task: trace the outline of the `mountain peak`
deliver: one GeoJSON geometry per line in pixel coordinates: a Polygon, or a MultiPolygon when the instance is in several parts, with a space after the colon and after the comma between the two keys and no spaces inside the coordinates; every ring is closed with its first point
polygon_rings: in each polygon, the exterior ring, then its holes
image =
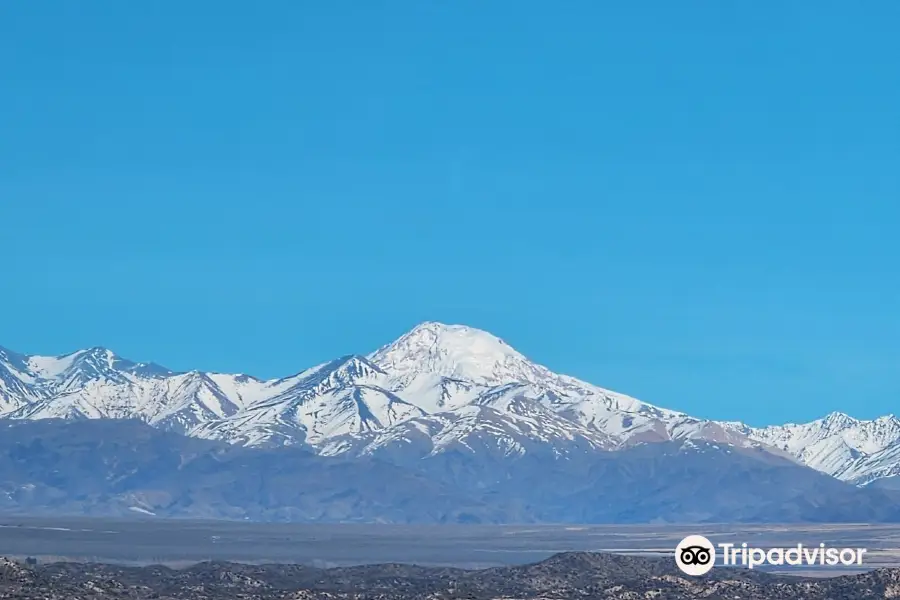
{"type": "Polygon", "coordinates": [[[445,339],[458,338],[456,339],[466,338],[470,341],[479,339],[484,340],[489,340],[493,343],[509,347],[503,340],[486,331],[462,324],[447,324],[435,321],[426,321],[417,325],[403,336],[403,338],[425,338],[439,336],[445,339]]]}
{"type": "Polygon", "coordinates": [[[832,426],[845,427],[859,423],[858,420],[840,411],[835,411],[823,418],[822,421],[826,426],[832,426]]]}
{"type": "Polygon", "coordinates": [[[122,373],[128,373],[151,377],[159,377],[172,374],[172,371],[154,363],[138,363],[122,358],[107,348],[96,346],[88,349],[80,350],[59,356],[21,355],[23,368],[40,380],[66,380],[71,377],[104,378],[119,379],[122,373]]]}
{"type": "Polygon", "coordinates": [[[498,379],[501,372],[517,365],[528,363],[527,359],[501,339],[486,331],[463,325],[451,325],[430,321],[420,324],[393,342],[372,353],[368,358],[379,367],[396,372],[406,372],[412,369],[429,372],[450,378],[481,381],[498,379]]]}

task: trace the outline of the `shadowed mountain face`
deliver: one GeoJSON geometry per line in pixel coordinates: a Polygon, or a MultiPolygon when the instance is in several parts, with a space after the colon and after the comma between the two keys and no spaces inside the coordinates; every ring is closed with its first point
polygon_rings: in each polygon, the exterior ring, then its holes
{"type": "Polygon", "coordinates": [[[379,461],[322,458],[301,449],[256,450],[159,431],[137,421],[95,420],[74,422],[47,420],[5,423],[0,428],[0,509],[10,512],[112,515],[143,514],[242,519],[340,522],[345,521],[432,522],[452,521],[500,522],[506,513],[423,476],[379,461]]]}
{"type": "Polygon", "coordinates": [[[57,513],[105,515],[145,514],[158,516],[318,522],[474,523],[571,522],[575,523],[700,522],[818,522],[900,521],[896,492],[852,486],[759,449],[740,449],[708,443],[648,443],[616,452],[573,446],[566,456],[533,452],[513,462],[454,450],[415,460],[393,456],[394,465],[376,455],[350,458],[321,457],[299,448],[258,449],[199,439],[162,431],[133,420],[39,420],[0,423],[0,509],[8,513],[57,513]]]}
{"type": "Polygon", "coordinates": [[[672,561],[588,553],[565,553],[531,565],[471,571],[391,564],[329,569],[320,569],[295,565],[245,565],[230,563],[202,563],[179,571],[157,566],[132,568],[108,565],[63,563],[29,567],[0,558],[0,596],[27,599],[69,600],[111,598],[205,598],[212,600],[239,598],[261,600],[290,599],[420,600],[426,598],[483,600],[505,598],[571,598],[635,600],[649,598],[676,600],[692,598],[762,600],[868,600],[897,597],[900,586],[900,570],[878,570],[866,574],[823,579],[776,576],[749,570],[715,569],[703,577],[689,577],[676,570],[672,561]]]}
{"type": "Polygon", "coordinates": [[[708,443],[670,443],[640,445],[623,451],[570,455],[563,459],[532,454],[510,465],[500,461],[490,463],[463,452],[446,452],[421,461],[417,467],[430,478],[476,494],[481,498],[515,499],[536,520],[546,522],[619,523],[673,522],[895,522],[900,520],[900,497],[896,492],[858,488],[761,450],[737,450],[708,443]]]}

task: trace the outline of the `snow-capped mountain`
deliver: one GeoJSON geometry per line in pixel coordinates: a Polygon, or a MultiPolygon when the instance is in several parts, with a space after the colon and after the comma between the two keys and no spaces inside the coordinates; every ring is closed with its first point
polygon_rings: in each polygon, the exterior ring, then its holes
{"type": "Polygon", "coordinates": [[[213,375],[195,372],[177,374],[153,364],[133,363],[118,357],[106,349],[94,348],[59,357],[25,356],[4,351],[4,356],[16,356],[17,360],[0,362],[0,378],[5,384],[0,390],[0,404],[5,410],[2,416],[15,419],[63,418],[68,419],[101,418],[138,418],[163,429],[186,432],[205,420],[223,418],[245,407],[238,396],[229,397],[217,384],[213,375]]]}
{"type": "Polygon", "coordinates": [[[178,374],[153,363],[133,363],[99,347],[58,357],[28,356],[0,348],[0,417],[11,419],[68,419],[137,418],[159,429],[250,446],[300,445],[324,455],[385,455],[402,462],[453,451],[505,460],[538,453],[561,458],[579,453],[624,449],[638,444],[679,440],[699,440],[772,452],[847,481],[867,483],[878,477],[891,476],[900,464],[900,421],[892,416],[861,422],[839,413],[808,424],[750,428],[740,423],[708,421],[659,407],[552,371],[529,360],[499,338],[473,327],[426,322],[367,356],[349,355],[284,378],[265,381],[246,375],[192,372],[178,374]]]}
{"type": "Polygon", "coordinates": [[[498,459],[523,456],[527,453],[540,453],[563,457],[574,451],[585,452],[614,449],[619,442],[604,432],[589,428],[560,416],[533,394],[533,388],[525,384],[513,383],[493,387],[470,402],[456,408],[409,418],[392,427],[331,439],[319,449],[323,455],[388,455],[396,462],[404,463],[452,450],[498,459]]]}
{"type": "Polygon", "coordinates": [[[400,397],[384,385],[390,376],[364,357],[351,355],[320,365],[289,378],[262,383],[258,391],[260,399],[247,405],[245,409],[221,419],[211,419],[192,430],[191,434],[200,437],[241,443],[255,446],[309,444],[313,446],[337,436],[381,430],[411,418],[427,414],[422,409],[400,397]]]}
{"type": "Polygon", "coordinates": [[[810,467],[848,481],[869,481],[874,470],[883,469],[887,451],[900,455],[900,448],[895,448],[900,442],[900,419],[891,414],[872,420],[857,420],[843,413],[835,412],[823,418],[804,424],[789,424],[759,428],[741,428],[742,433],[753,439],[785,451],[810,467]]]}
{"type": "Polygon", "coordinates": [[[529,360],[502,340],[486,332],[470,327],[427,322],[418,326],[392,343],[369,355],[368,359],[389,375],[384,387],[421,407],[429,415],[440,414],[473,405],[497,393],[533,400],[567,421],[608,438],[606,445],[618,445],[643,441],[660,441],[685,438],[713,439],[743,444],[750,443],[742,433],[682,413],[658,407],[625,395],[601,388],[569,376],[557,374],[529,360]]]}

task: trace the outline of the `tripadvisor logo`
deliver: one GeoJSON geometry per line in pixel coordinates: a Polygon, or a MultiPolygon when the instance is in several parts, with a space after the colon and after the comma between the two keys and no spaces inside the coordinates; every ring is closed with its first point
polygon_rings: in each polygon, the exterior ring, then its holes
{"type": "Polygon", "coordinates": [[[689,535],[678,544],[675,551],[675,557],[676,563],[680,570],[689,575],[698,576],[705,574],[711,570],[715,563],[716,550],[714,546],[706,537],[699,535],[689,535]]]}
{"type": "Polygon", "coordinates": [[[685,538],[675,547],[675,563],[681,571],[692,576],[704,575],[715,566],[717,554],[721,557],[721,566],[741,566],[751,569],[758,566],[767,565],[814,566],[861,565],[863,556],[868,550],[863,548],[834,548],[822,543],[816,546],[806,546],[799,544],[789,547],[776,547],[765,549],[748,546],[748,544],[722,543],[715,545],[706,537],[698,535],[690,535],[685,538]]]}

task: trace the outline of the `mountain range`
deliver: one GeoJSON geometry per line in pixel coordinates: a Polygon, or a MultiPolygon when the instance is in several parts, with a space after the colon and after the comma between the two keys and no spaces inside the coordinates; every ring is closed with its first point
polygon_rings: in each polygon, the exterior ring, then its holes
{"type": "MultiPolygon", "coordinates": [[[[7,468],[6,492],[16,510],[38,507],[86,511],[107,494],[104,506],[128,506],[145,512],[265,518],[404,520],[388,509],[365,505],[371,473],[390,468],[391,478],[433,499],[447,510],[404,517],[408,520],[458,520],[463,513],[473,520],[628,522],[652,520],[800,520],[894,520],[897,516],[896,475],[900,474],[900,420],[891,415],[864,422],[837,412],[810,423],[752,427],[739,422],[717,422],[662,408],[550,370],[531,361],[494,335],[471,327],[426,322],[368,355],[348,355],[280,379],[262,380],[249,375],[172,371],[157,364],[130,362],[101,347],[55,357],[26,355],[0,348],[0,419],[12,426],[6,460],[15,453],[26,466],[39,458],[49,471],[7,468]],[[143,426],[136,438],[157,449],[156,436],[168,436],[164,447],[180,448],[173,472],[155,481],[165,489],[163,506],[147,499],[146,478],[130,476],[135,486],[113,501],[99,480],[91,491],[93,500],[75,501],[68,488],[41,479],[66,466],[47,447],[33,448],[25,442],[38,434],[57,445],[63,438],[47,429],[94,421],[108,423],[105,430],[82,424],[77,436],[122,436],[108,428],[143,426]],[[212,499],[187,488],[211,474],[183,479],[208,454],[226,456],[220,481],[241,482],[249,476],[244,463],[277,459],[301,468],[342,469],[360,479],[330,485],[320,499],[352,489],[359,502],[329,517],[288,504],[268,506],[257,497],[223,501],[224,487],[212,499]],[[28,486],[46,486],[43,501],[21,491],[28,486]],[[172,509],[174,496],[195,509],[172,509]],[[695,506],[698,495],[708,498],[703,508],[695,506]]],[[[133,470],[149,469],[155,452],[141,446],[133,470]]],[[[107,462],[95,467],[109,475],[124,476],[107,462]]]]}

